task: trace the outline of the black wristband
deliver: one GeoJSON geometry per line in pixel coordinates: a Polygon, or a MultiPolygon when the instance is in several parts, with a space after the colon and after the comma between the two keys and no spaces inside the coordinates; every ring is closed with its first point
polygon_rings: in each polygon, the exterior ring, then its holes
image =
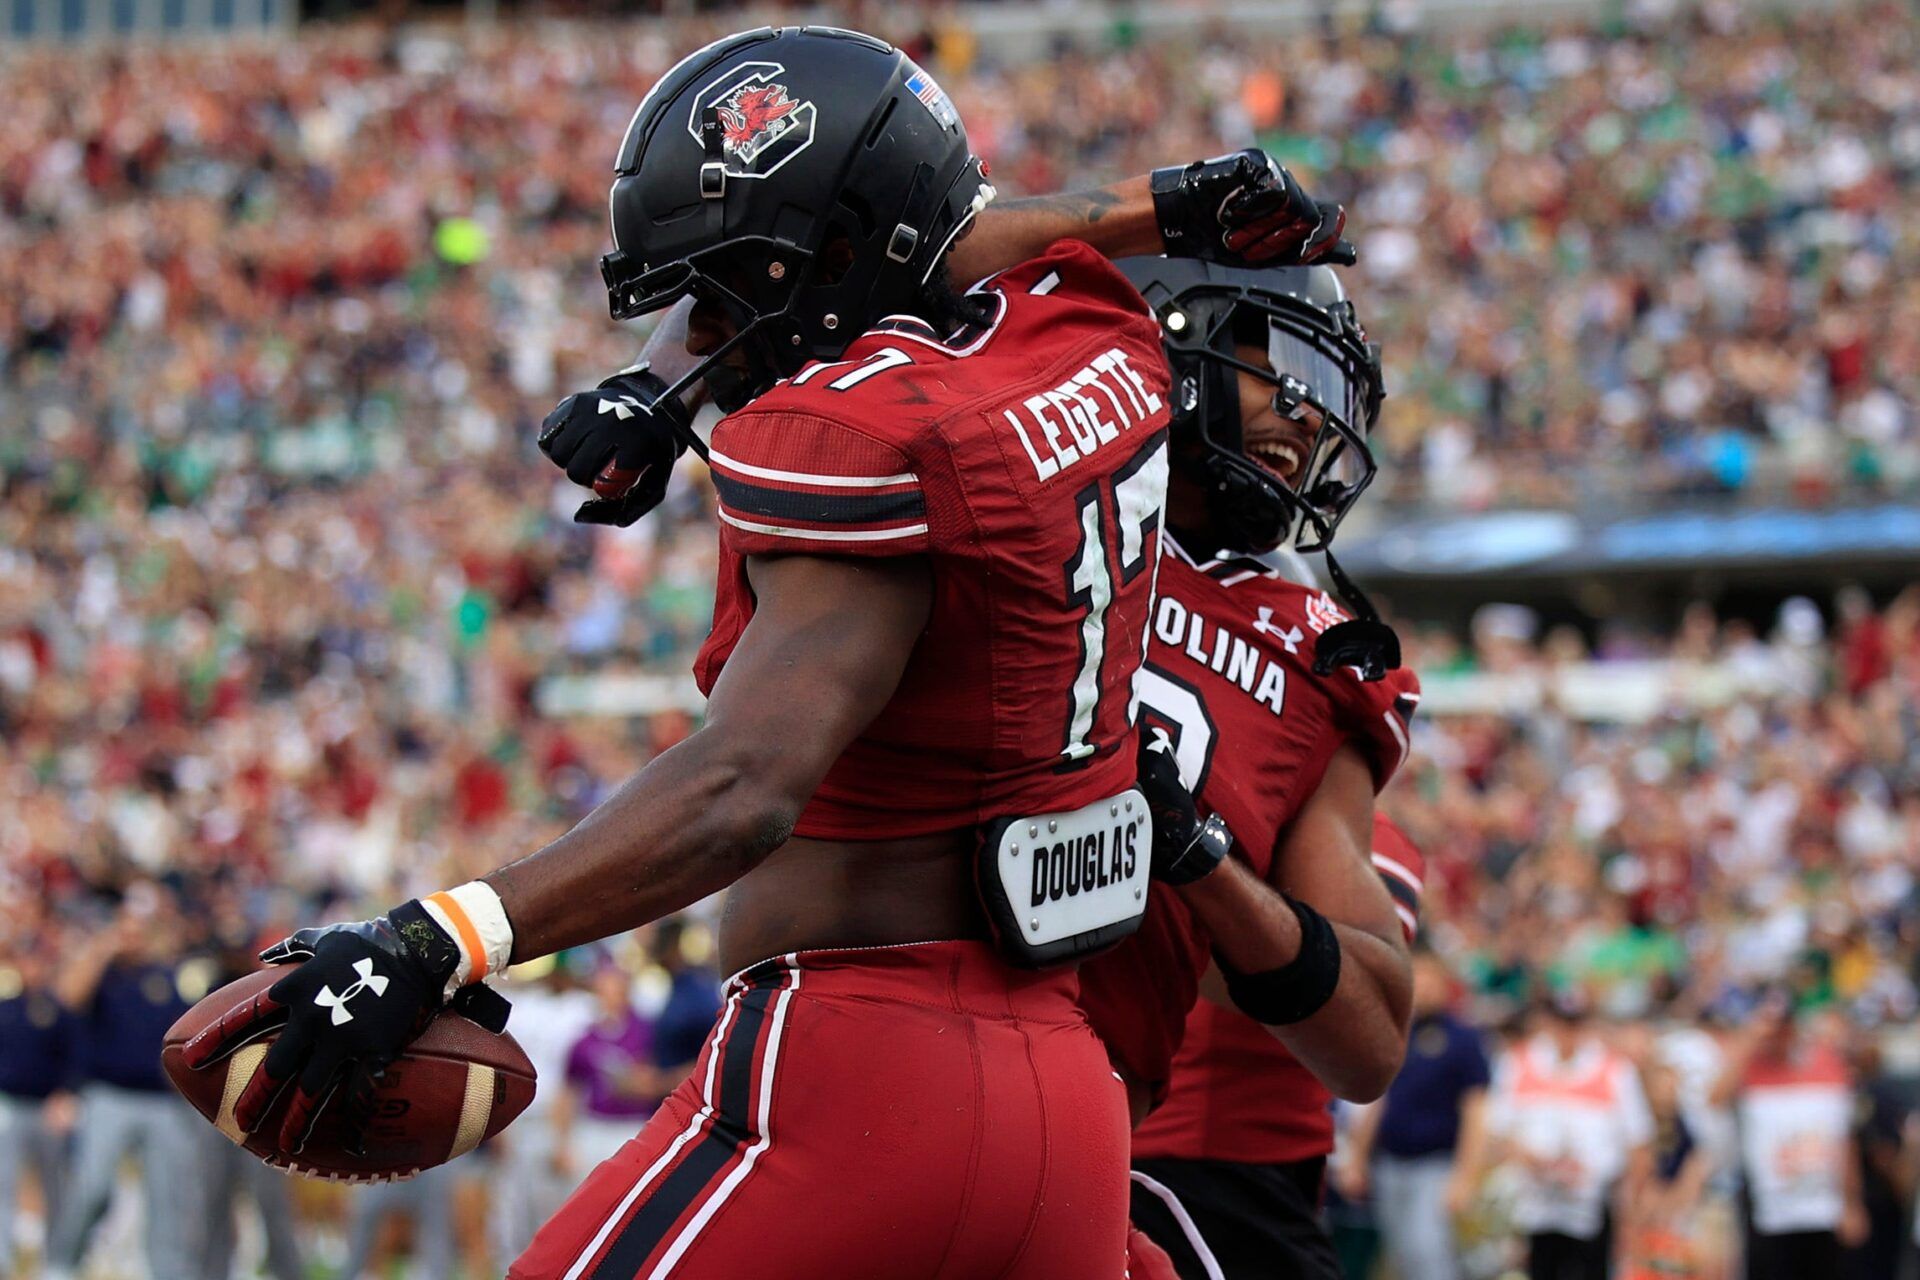
{"type": "Polygon", "coordinates": [[[1268,1026],[1285,1026],[1305,1020],[1326,1005],[1337,989],[1342,962],[1340,943],[1331,923],[1309,905],[1283,893],[1301,926],[1301,946],[1295,959],[1284,967],[1255,974],[1239,974],[1223,959],[1215,955],[1234,1005],[1254,1020],[1268,1026]]]}

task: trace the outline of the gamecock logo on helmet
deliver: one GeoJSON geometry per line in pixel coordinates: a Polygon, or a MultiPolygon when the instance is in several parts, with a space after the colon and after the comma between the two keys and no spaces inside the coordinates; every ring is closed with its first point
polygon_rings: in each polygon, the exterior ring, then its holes
{"type": "Polygon", "coordinates": [[[782,64],[750,61],[736,66],[706,86],[696,98],[688,123],[689,134],[704,145],[701,126],[710,113],[716,114],[722,129],[722,157],[727,174],[744,178],[758,178],[770,175],[812,144],[817,111],[813,102],[794,99],[785,85],[773,81],[785,72],[782,64]]]}

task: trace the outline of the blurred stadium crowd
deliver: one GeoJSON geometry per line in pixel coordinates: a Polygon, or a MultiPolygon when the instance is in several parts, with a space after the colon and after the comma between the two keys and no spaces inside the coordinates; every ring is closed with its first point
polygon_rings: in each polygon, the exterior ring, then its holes
{"type": "MultiPolygon", "coordinates": [[[[607,161],[634,102],[707,27],[544,25],[536,29],[308,31],[289,43],[0,55],[0,618],[0,1172],[58,1155],[77,1249],[116,1160],[83,1148],[102,1131],[195,1161],[173,1189],[246,1177],[210,1128],[168,1138],[149,1050],[173,1016],[297,919],[345,916],[479,873],[545,842],[691,725],[685,713],[547,718],[536,697],[551,676],[636,666],[676,673],[709,622],[713,557],[708,492],[695,465],[660,515],[623,534],[571,525],[572,496],[536,455],[531,429],[556,396],[629,361],[638,339],[600,315],[607,161]],[[71,1128],[73,1091],[117,1121],[71,1128]]],[[[1389,370],[1378,519],[1408,508],[1761,492],[1809,501],[1920,490],[1919,26],[1892,4],[1774,19],[1724,3],[1649,24],[1437,37],[1392,28],[1272,41],[1204,31],[1176,47],[1130,45],[999,66],[959,26],[900,8],[863,17],[937,67],[1005,191],[1047,191],[1259,141],[1348,203],[1365,254],[1353,288],[1389,370]]],[[[1811,1038],[1850,1055],[1878,1246],[1901,1251],[1919,1149],[1878,1058],[1920,1005],[1920,594],[1880,606],[1858,594],[1791,603],[1761,628],[1696,607],[1662,636],[1546,631],[1524,609],[1488,608],[1467,637],[1408,627],[1410,661],[1426,679],[1473,671],[1540,683],[1578,661],[1712,662],[1735,677],[1730,696],[1626,724],[1584,723],[1546,696],[1516,711],[1438,714],[1417,728],[1414,763],[1384,802],[1429,856],[1428,935],[1461,981],[1456,1005],[1491,1035],[1511,1032],[1549,992],[1639,1069],[1662,1142],[1679,1115],[1718,1160],[1683,1231],[1695,1276],[1729,1275],[1725,1203],[1742,1153],[1708,1094],[1768,999],[1790,999],[1811,1038]]],[[[571,960],[564,973],[517,985],[516,1033],[576,1086],[580,1141],[553,1155],[551,1112],[445,1176],[352,1201],[362,1222],[387,1202],[412,1211],[431,1276],[508,1242],[451,1226],[487,1188],[506,1199],[585,1171],[608,1130],[632,1124],[704,1026],[713,987],[698,923],[571,960]]],[[[351,1248],[339,1195],[294,1187],[300,1241],[333,1267],[351,1248]]],[[[183,1217],[153,1255],[211,1277],[232,1237],[183,1217]]],[[[1521,1157],[1475,1203],[1492,1267],[1515,1200],[1499,1188],[1549,1176],[1521,1157]]],[[[1853,1155],[1813,1134],[1796,1157],[1816,1182],[1853,1155]]],[[[30,1255],[45,1251],[44,1188],[21,1203],[30,1255]]],[[[124,1244],[132,1221],[116,1206],[98,1234],[124,1244]]],[[[0,1273],[14,1203],[0,1177],[0,1273]]],[[[256,1193],[283,1209],[289,1185],[273,1174],[256,1193]]]]}
{"type": "MultiPolygon", "coordinates": [[[[1388,473],[1398,495],[1454,504],[1770,488],[1810,498],[1845,490],[1912,491],[1919,477],[1913,180],[1920,158],[1915,27],[1893,3],[1775,18],[1722,2],[1663,24],[1428,38],[1385,30],[1340,39],[1209,37],[998,64],[982,60],[966,28],[907,6],[859,14],[940,70],[1007,192],[1089,183],[1258,140],[1348,203],[1368,246],[1356,287],[1389,347],[1388,473]]],[[[19,410],[92,424],[150,420],[165,486],[186,497],[214,474],[238,430],[271,474],[356,473],[390,459],[396,418],[435,441],[437,458],[486,454],[550,387],[556,361],[573,378],[624,353],[589,307],[605,232],[605,153],[640,95],[688,43],[719,26],[556,26],[408,36],[354,29],[208,55],[159,50],[7,55],[18,106],[0,126],[0,204],[13,225],[0,256],[0,327],[10,368],[27,359],[19,410]]]]}

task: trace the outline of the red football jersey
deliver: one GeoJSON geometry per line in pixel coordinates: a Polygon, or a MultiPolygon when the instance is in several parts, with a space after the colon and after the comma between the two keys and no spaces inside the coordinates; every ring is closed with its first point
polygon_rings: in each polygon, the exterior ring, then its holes
{"type": "MultiPolygon", "coordinates": [[[[1370,684],[1348,669],[1323,678],[1312,673],[1315,638],[1345,616],[1327,593],[1296,584],[1256,561],[1242,559],[1196,562],[1169,536],[1147,660],[1136,683],[1143,731],[1168,734],[1185,778],[1204,806],[1223,815],[1256,875],[1268,876],[1282,833],[1317,787],[1336,749],[1350,741],[1367,756],[1380,788],[1406,756],[1408,722],[1419,696],[1417,680],[1404,669],[1370,684]]],[[[1082,1001],[1096,1029],[1130,1075],[1160,1096],[1174,1078],[1175,1067],[1209,959],[1210,942],[1174,891],[1156,883],[1148,914],[1134,937],[1082,966],[1082,1001]]],[[[1155,1128],[1170,1099],[1145,1124],[1155,1128]]]]}
{"type": "Polygon", "coordinates": [[[954,830],[997,817],[1079,808],[1134,783],[1136,743],[1128,701],[1146,638],[1166,480],[1169,377],[1155,320],[1125,278],[1086,244],[1062,240],[1050,252],[979,285],[996,310],[990,326],[940,339],[918,319],[894,318],[854,341],[839,361],[812,364],[718,424],[711,439],[711,470],[719,502],[721,552],[713,629],[695,665],[699,687],[709,692],[754,612],[744,558],[772,553],[927,557],[933,576],[932,615],[891,701],[834,765],[799,820],[795,834],[816,838],[879,839],[954,830]]]}

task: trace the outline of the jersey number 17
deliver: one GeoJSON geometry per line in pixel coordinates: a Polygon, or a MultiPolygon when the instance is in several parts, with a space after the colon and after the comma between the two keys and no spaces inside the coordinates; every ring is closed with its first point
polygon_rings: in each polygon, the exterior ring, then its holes
{"type": "MultiPolygon", "coordinates": [[[[1090,759],[1098,750],[1092,738],[1100,718],[1101,674],[1108,648],[1107,617],[1117,593],[1131,587],[1151,563],[1156,565],[1168,471],[1167,447],[1164,432],[1148,442],[1112,475],[1088,484],[1075,495],[1080,541],[1064,567],[1067,608],[1079,615],[1080,664],[1070,690],[1069,720],[1062,755],[1068,764],[1090,759]]],[[[1116,658],[1124,662],[1129,678],[1111,692],[1129,699],[1131,678],[1144,658],[1151,611],[1149,598],[1148,621],[1137,636],[1118,637],[1116,658]]],[[[1154,581],[1150,574],[1144,588],[1151,597],[1154,581]]]]}

